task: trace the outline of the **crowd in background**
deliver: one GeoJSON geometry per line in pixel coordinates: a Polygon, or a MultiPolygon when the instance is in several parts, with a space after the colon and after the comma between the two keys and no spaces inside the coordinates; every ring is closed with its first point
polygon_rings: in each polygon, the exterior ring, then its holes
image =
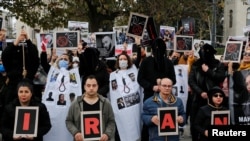
{"type": "MultiPolygon", "coordinates": [[[[211,119],[211,111],[220,110],[228,110],[229,106],[228,102],[229,76],[233,76],[234,82],[242,82],[234,85],[233,88],[237,94],[234,102],[240,104],[245,103],[243,108],[237,106],[238,110],[238,115],[248,115],[250,108],[249,99],[250,83],[248,79],[245,80],[240,71],[250,69],[250,54],[249,50],[244,50],[241,63],[225,63],[215,58],[216,51],[213,46],[207,44],[201,45],[198,55],[192,51],[178,52],[174,50],[166,50],[166,40],[159,38],[154,39],[151,43],[151,54],[146,56],[145,47],[141,45],[140,39],[135,39],[134,45],[137,49],[137,57],[132,57],[127,54],[126,49],[116,57],[116,60],[108,61],[101,59],[99,50],[93,47],[89,47],[85,41],[79,41],[77,50],[66,50],[63,55],[58,56],[55,51],[49,52],[47,48],[42,44],[40,54],[36,45],[32,43],[27,33],[23,30],[17,38],[15,42],[3,50],[1,55],[0,70],[0,104],[1,108],[0,115],[1,120],[0,124],[0,128],[4,141],[19,140],[24,141],[29,140],[42,141],[51,140],[51,137],[42,138],[51,132],[56,125],[48,107],[54,101],[52,92],[49,95],[49,100],[43,99],[43,93],[46,88],[46,84],[36,84],[34,80],[39,78],[37,72],[41,69],[45,74],[50,76],[46,83],[53,82],[53,78],[57,81],[59,77],[61,82],[77,83],[77,79],[70,75],[67,77],[69,70],[75,69],[79,76],[81,85],[79,91],[67,93],[72,96],[71,102],[65,100],[66,95],[60,94],[57,105],[66,105],[64,111],[67,114],[63,118],[65,130],[71,132],[69,138],[78,141],[82,141],[81,129],[79,115],[80,111],[102,111],[103,129],[103,134],[100,139],[103,141],[111,140],[120,141],[138,141],[157,140],[179,141],[184,131],[179,129],[178,135],[160,136],[158,134],[159,117],[157,115],[157,109],[160,107],[177,107],[178,111],[176,119],[180,127],[190,123],[191,136],[193,141],[207,140],[208,136],[207,130],[211,119]],[[14,119],[16,106],[39,106],[38,130],[37,137],[27,136],[28,137],[13,136],[14,119]],[[176,82],[176,73],[174,67],[181,64],[188,66],[188,91],[186,94],[188,98],[185,103],[177,96],[173,94],[172,89],[176,82]],[[53,77],[51,69],[58,69],[57,76],[53,77]],[[204,125],[202,121],[206,121],[204,125]]],[[[0,35],[4,34],[4,30],[1,30],[0,35]]],[[[240,120],[235,122],[240,124],[240,120]]]]}

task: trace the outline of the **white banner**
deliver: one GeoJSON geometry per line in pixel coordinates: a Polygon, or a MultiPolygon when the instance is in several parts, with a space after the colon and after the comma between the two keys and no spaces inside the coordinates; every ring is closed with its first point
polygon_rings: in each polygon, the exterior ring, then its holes
{"type": "Polygon", "coordinates": [[[72,135],[68,131],[66,127],[65,121],[68,111],[70,105],[73,100],[75,100],[77,96],[81,96],[82,95],[81,84],[80,76],[77,68],[72,69],[68,71],[69,70],[60,70],[57,68],[53,66],[51,66],[51,68],[48,74],[47,81],[44,93],[42,98],[42,102],[46,105],[49,112],[50,117],[52,126],[51,130],[44,136],[44,141],[69,141],[73,140],[73,139],[72,135]]]}

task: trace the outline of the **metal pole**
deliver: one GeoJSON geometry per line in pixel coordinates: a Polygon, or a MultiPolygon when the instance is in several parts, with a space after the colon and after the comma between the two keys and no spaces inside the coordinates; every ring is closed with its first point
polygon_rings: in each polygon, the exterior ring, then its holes
{"type": "Polygon", "coordinates": [[[213,47],[216,47],[216,19],[217,7],[216,9],[217,4],[217,0],[213,0],[213,14],[212,29],[212,41],[211,42],[213,47]]]}

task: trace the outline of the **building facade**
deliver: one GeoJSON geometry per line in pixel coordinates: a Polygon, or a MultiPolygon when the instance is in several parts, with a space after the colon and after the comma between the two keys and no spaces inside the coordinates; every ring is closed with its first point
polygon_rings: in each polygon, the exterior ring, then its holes
{"type": "Polygon", "coordinates": [[[229,36],[244,36],[243,28],[249,25],[250,25],[250,3],[247,2],[250,0],[225,0],[224,5],[224,29],[223,42],[225,43],[227,40],[229,36]]]}

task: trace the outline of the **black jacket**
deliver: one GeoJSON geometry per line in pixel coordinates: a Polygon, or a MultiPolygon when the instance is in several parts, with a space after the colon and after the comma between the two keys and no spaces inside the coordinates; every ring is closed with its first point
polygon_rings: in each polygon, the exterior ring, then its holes
{"type": "Polygon", "coordinates": [[[137,79],[139,84],[144,88],[144,100],[145,100],[150,97],[153,96],[154,92],[153,90],[153,86],[158,84],[157,83],[156,80],[159,78],[164,78],[166,77],[172,80],[173,82],[173,86],[176,82],[176,79],[174,67],[173,63],[168,59],[166,58],[164,58],[165,70],[167,71],[162,71],[157,69],[156,65],[155,60],[151,55],[143,60],[140,66],[137,79]]]}
{"type": "MultiPolygon", "coordinates": [[[[0,129],[3,136],[3,139],[6,141],[14,141],[13,139],[13,135],[15,119],[15,114],[16,106],[20,106],[18,99],[16,99],[10,103],[5,107],[3,115],[4,115],[1,120],[1,125],[0,129]]],[[[50,130],[51,126],[51,124],[49,114],[46,107],[43,103],[38,102],[34,100],[33,99],[30,103],[30,106],[37,106],[39,107],[38,122],[37,137],[32,141],[43,141],[43,136],[50,130]]],[[[27,141],[29,140],[23,139],[20,141],[27,141]]]]}
{"type": "Polygon", "coordinates": [[[220,109],[216,109],[216,108],[209,105],[204,105],[206,106],[201,107],[198,112],[196,116],[194,124],[194,128],[195,128],[199,135],[200,141],[208,141],[208,139],[204,134],[205,130],[209,130],[208,129],[211,124],[211,112],[214,111],[225,110],[229,110],[225,107],[221,107],[220,109]]]}
{"type": "Polygon", "coordinates": [[[19,81],[23,79],[22,72],[23,74],[23,68],[24,64],[27,72],[27,74],[26,78],[30,79],[32,82],[34,78],[40,64],[40,62],[37,48],[30,40],[26,40],[26,44],[27,44],[24,48],[24,56],[26,57],[23,57],[23,53],[22,46],[16,46],[12,44],[5,49],[2,53],[2,61],[7,74],[7,76],[9,79],[8,85],[8,89],[6,93],[6,99],[5,103],[9,103],[17,97],[16,91],[17,93],[16,87],[19,81]],[[23,62],[23,58],[25,60],[25,64],[23,62]]]}
{"type": "Polygon", "coordinates": [[[207,104],[207,100],[202,98],[201,95],[202,92],[207,92],[207,91],[215,86],[220,86],[220,85],[224,80],[226,76],[226,71],[223,63],[219,63],[221,62],[218,60],[210,60],[213,61],[213,65],[211,66],[209,66],[209,68],[207,72],[203,72],[202,67],[201,67],[203,63],[198,60],[192,64],[190,73],[189,74],[188,83],[191,89],[194,96],[194,98],[193,100],[198,103],[198,105],[202,106],[207,104]]]}

